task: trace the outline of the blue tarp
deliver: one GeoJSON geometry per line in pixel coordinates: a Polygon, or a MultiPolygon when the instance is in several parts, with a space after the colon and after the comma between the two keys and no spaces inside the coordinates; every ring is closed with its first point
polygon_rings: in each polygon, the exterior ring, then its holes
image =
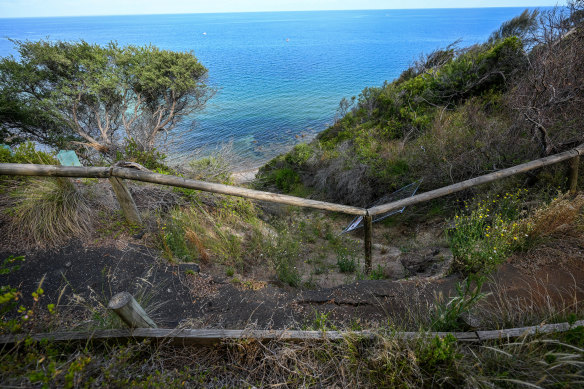
{"type": "Polygon", "coordinates": [[[74,150],[60,150],[56,156],[62,166],[82,166],[74,150]]]}

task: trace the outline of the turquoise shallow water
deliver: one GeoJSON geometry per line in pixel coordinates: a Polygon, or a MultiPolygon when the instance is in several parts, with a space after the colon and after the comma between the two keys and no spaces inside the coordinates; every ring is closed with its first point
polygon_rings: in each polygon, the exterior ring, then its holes
{"type": "Polygon", "coordinates": [[[294,143],[309,139],[331,123],[341,98],[356,95],[366,86],[376,86],[396,78],[419,55],[447,45],[460,38],[463,46],[482,41],[503,22],[519,14],[523,8],[484,8],[480,9],[450,9],[292,12],[167,15],[8,19],[0,19],[0,57],[15,53],[8,38],[21,39],[83,40],[102,44],[114,40],[122,44],[153,44],[165,49],[192,51],[209,70],[210,83],[220,89],[204,111],[194,116],[194,129],[189,122],[182,127],[186,133],[174,147],[170,154],[178,155],[198,151],[202,156],[223,143],[232,142],[234,151],[246,165],[256,165],[291,147],[294,143]]]}

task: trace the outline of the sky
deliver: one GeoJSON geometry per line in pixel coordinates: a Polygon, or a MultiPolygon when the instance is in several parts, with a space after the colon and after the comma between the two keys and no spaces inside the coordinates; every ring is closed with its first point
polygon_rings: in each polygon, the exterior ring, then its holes
{"type": "Polygon", "coordinates": [[[560,0],[457,0],[411,0],[407,1],[401,0],[246,0],[147,0],[0,0],[0,17],[8,18],[15,17],[79,16],[92,15],[162,14],[193,13],[236,12],[281,11],[372,9],[435,8],[504,7],[526,7],[549,6],[566,3],[560,0]]]}

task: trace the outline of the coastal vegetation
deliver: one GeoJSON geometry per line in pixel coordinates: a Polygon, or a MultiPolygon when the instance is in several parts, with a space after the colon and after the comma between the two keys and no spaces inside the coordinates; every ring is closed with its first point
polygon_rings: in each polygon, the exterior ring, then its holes
{"type": "MultiPolygon", "coordinates": [[[[422,57],[396,79],[379,87],[366,87],[359,96],[340,101],[336,122],[309,143],[297,145],[288,153],[275,158],[260,169],[256,186],[292,194],[305,193],[313,197],[358,206],[371,206],[389,194],[414,182],[421,182],[420,191],[428,191],[569,149],[584,142],[581,129],[584,124],[583,101],[584,70],[582,63],[584,43],[582,2],[572,2],[569,8],[558,8],[544,12],[526,10],[494,31],[485,42],[462,48],[456,42],[422,57]]],[[[545,207],[566,188],[566,176],[562,167],[554,166],[529,173],[526,179],[514,178],[420,207],[425,216],[414,218],[414,223],[430,220],[438,214],[452,220],[446,232],[454,257],[452,270],[468,274],[490,272],[513,253],[526,249],[531,231],[530,218],[538,207],[545,207]]]]}
{"type": "Polygon", "coordinates": [[[207,70],[192,53],[163,50],[153,46],[121,46],[114,42],[104,46],[82,42],[40,41],[14,41],[19,57],[5,57],[0,60],[0,140],[9,144],[28,139],[59,148],[76,145],[94,160],[101,157],[111,161],[126,155],[128,148],[142,152],[151,152],[176,129],[177,125],[190,115],[201,109],[213,94],[213,89],[206,84],[207,70]]]}
{"type": "MultiPolygon", "coordinates": [[[[583,101],[581,86],[583,81],[582,52],[581,5],[575,4],[572,13],[562,9],[547,12],[527,11],[506,23],[485,42],[461,49],[456,43],[422,57],[396,79],[381,86],[365,88],[357,98],[341,101],[338,120],[310,143],[296,146],[292,151],[273,160],[260,170],[262,186],[290,193],[306,188],[315,196],[354,205],[368,206],[384,195],[412,182],[423,179],[421,190],[433,189],[570,148],[582,143],[583,101]]],[[[536,182],[557,185],[562,183],[542,179],[543,175],[550,178],[550,170],[531,177],[531,184],[536,182]]]]}
{"type": "MultiPolygon", "coordinates": [[[[359,233],[340,234],[350,220],[342,215],[303,210],[192,190],[127,181],[143,222],[136,226],[125,220],[107,180],[94,179],[0,177],[0,252],[12,252],[0,261],[0,276],[19,274],[30,256],[51,251],[74,239],[82,242],[87,256],[87,247],[123,246],[122,256],[142,246],[154,254],[147,260],[162,263],[169,280],[188,286],[186,305],[198,306],[195,317],[182,318],[181,327],[224,325],[217,320],[262,291],[273,312],[261,323],[271,323],[277,306],[288,305],[286,328],[326,331],[343,330],[348,335],[340,341],[321,340],[294,343],[245,339],[208,346],[178,346],[146,340],[55,343],[30,339],[0,346],[0,383],[13,386],[114,387],[248,387],[578,387],[584,379],[584,326],[557,334],[527,334],[475,344],[457,341],[452,335],[428,336],[427,331],[476,331],[565,322],[571,325],[584,318],[581,282],[572,274],[553,290],[547,280],[525,281],[526,274],[536,277],[549,270],[581,271],[584,242],[584,195],[567,192],[563,167],[552,167],[509,179],[410,209],[375,225],[375,266],[369,275],[364,270],[359,233]],[[219,288],[228,289],[237,306],[212,298],[219,288]],[[398,337],[398,331],[417,331],[419,336],[409,339],[398,337]],[[351,312],[380,311],[382,316],[351,316],[351,312]],[[218,305],[228,307],[216,316],[204,316],[218,305]],[[353,334],[361,329],[373,332],[373,340],[353,334]],[[331,294],[318,295],[319,289],[338,286],[331,294]],[[358,295],[347,299],[347,289],[358,295]],[[366,289],[381,284],[386,289],[366,289]]],[[[255,187],[363,206],[417,180],[425,191],[567,149],[584,142],[583,3],[577,0],[568,8],[548,12],[526,11],[503,25],[484,43],[461,49],[457,43],[420,58],[397,79],[378,87],[366,87],[358,97],[341,101],[336,122],[310,143],[298,145],[261,168],[255,187]]],[[[184,116],[202,107],[213,91],[203,82],[206,71],[190,53],[171,53],[149,47],[40,42],[16,42],[22,59],[6,58],[0,61],[0,135],[12,148],[0,148],[0,163],[58,164],[55,153],[39,146],[83,145],[79,155],[96,165],[131,160],[154,172],[232,185],[229,149],[173,167],[158,148],[184,116]]],[[[29,334],[69,327],[90,331],[122,326],[107,308],[107,285],[97,294],[92,283],[81,280],[82,292],[59,270],[66,282],[60,291],[48,291],[44,275],[33,290],[24,292],[19,285],[0,281],[0,334],[29,334]]],[[[165,295],[178,300],[168,284],[158,286],[146,275],[132,282],[141,285],[136,297],[150,315],[167,302],[165,295]]],[[[236,324],[257,328],[252,312],[236,324]]]]}

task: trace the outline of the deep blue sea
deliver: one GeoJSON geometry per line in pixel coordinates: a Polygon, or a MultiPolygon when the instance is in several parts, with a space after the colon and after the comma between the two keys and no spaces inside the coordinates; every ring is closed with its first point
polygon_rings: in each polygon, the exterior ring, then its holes
{"type": "Polygon", "coordinates": [[[248,165],[257,165],[287,149],[297,142],[309,140],[331,123],[341,98],[356,95],[365,87],[380,85],[395,78],[423,53],[428,53],[460,39],[463,46],[483,41],[503,22],[519,14],[524,8],[483,8],[479,9],[448,9],[240,13],[127,16],[0,19],[0,56],[16,54],[9,39],[83,40],[103,44],[113,40],[123,44],[152,44],[164,49],[193,51],[199,60],[208,68],[210,83],[220,89],[204,111],[195,116],[195,127],[169,152],[175,156],[197,151],[203,156],[223,143],[232,142],[234,152],[248,165]]]}

